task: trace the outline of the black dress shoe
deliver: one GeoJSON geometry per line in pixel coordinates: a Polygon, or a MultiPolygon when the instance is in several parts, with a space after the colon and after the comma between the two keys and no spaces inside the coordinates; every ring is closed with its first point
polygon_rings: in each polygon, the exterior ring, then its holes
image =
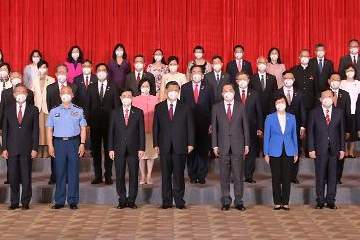
{"type": "Polygon", "coordinates": [[[282,209],[285,210],[290,210],[290,208],[288,207],[283,206],[282,209]]]}
{"type": "Polygon", "coordinates": [[[281,210],[282,208],[282,206],[278,206],[280,207],[275,207],[272,209],[277,210],[281,210]]]}
{"type": "Polygon", "coordinates": [[[126,205],[125,203],[119,203],[117,207],[115,208],[119,209],[123,209],[127,206],[126,205]]]}
{"type": "Polygon", "coordinates": [[[186,209],[186,206],[184,205],[179,205],[181,206],[176,206],[177,209],[184,210],[186,209]]]}
{"type": "Polygon", "coordinates": [[[205,184],[206,182],[206,180],[204,179],[199,179],[198,182],[200,184],[205,184]]]}
{"type": "Polygon", "coordinates": [[[70,209],[75,210],[79,209],[78,208],[77,204],[73,203],[71,204],[70,205],[70,209]]]}
{"type": "Polygon", "coordinates": [[[20,206],[15,204],[11,204],[8,208],[8,210],[15,210],[19,208],[20,208],[20,206]]]}
{"type": "Polygon", "coordinates": [[[105,180],[105,184],[108,185],[112,185],[113,184],[113,180],[110,178],[106,178],[105,180]]]}
{"type": "Polygon", "coordinates": [[[91,182],[91,184],[98,184],[103,183],[103,181],[101,177],[95,177],[91,182]]]}
{"type": "Polygon", "coordinates": [[[338,180],[337,184],[342,184],[342,181],[340,180],[338,180]]]}
{"type": "Polygon", "coordinates": [[[244,180],[246,181],[245,182],[250,183],[253,184],[251,183],[256,183],[256,181],[252,178],[248,178],[244,180]]]}
{"type": "Polygon", "coordinates": [[[319,203],[316,205],[316,209],[323,209],[324,208],[324,204],[323,203],[319,203]]]}
{"type": "Polygon", "coordinates": [[[29,204],[23,204],[22,206],[22,210],[29,210],[29,204]]]}
{"type": "Polygon", "coordinates": [[[172,205],[166,205],[164,204],[160,206],[159,209],[165,209],[172,208],[172,205]]]}
{"type": "Polygon", "coordinates": [[[190,179],[190,183],[192,184],[196,184],[197,182],[197,180],[195,179],[190,179]]]}
{"type": "Polygon", "coordinates": [[[64,207],[64,205],[60,204],[56,204],[52,206],[52,209],[60,209],[64,207]]]}
{"type": "Polygon", "coordinates": [[[128,203],[127,206],[132,209],[137,209],[137,205],[134,203],[128,203]]]}
{"type": "Polygon", "coordinates": [[[50,179],[48,182],[49,185],[53,185],[57,182],[54,180],[50,179]]]}
{"type": "Polygon", "coordinates": [[[297,178],[293,179],[290,181],[295,184],[299,184],[299,182],[297,178]]]}
{"type": "Polygon", "coordinates": [[[7,180],[3,182],[5,183],[3,184],[9,184],[9,181],[7,180]]]}
{"type": "Polygon", "coordinates": [[[230,205],[226,204],[223,204],[221,208],[222,211],[228,211],[230,209],[230,205]]]}
{"type": "Polygon", "coordinates": [[[235,206],[236,209],[241,211],[245,211],[246,209],[243,204],[239,204],[235,206]]]}
{"type": "Polygon", "coordinates": [[[327,206],[326,207],[330,209],[337,209],[337,206],[334,204],[327,204],[327,206]]]}

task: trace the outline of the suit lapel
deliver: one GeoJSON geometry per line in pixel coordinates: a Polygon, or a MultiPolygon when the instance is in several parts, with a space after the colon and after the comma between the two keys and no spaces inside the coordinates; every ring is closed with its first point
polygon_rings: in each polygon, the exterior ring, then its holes
{"type": "Polygon", "coordinates": [[[239,111],[239,105],[237,104],[240,104],[236,101],[234,101],[233,112],[232,110],[232,115],[230,123],[232,123],[234,120],[235,119],[238,117],[239,111]]]}

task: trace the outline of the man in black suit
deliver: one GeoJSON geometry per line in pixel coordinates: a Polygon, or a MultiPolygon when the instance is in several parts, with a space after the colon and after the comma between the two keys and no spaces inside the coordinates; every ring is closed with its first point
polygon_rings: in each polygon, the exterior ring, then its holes
{"type": "Polygon", "coordinates": [[[359,73],[360,73],[360,58],[358,53],[359,49],[359,41],[356,39],[351,39],[349,42],[349,54],[344,56],[340,58],[339,71],[341,78],[342,79],[346,79],[346,75],[344,70],[346,66],[347,66],[350,64],[354,64],[356,68],[356,72],[359,73]]]}
{"type": "Polygon", "coordinates": [[[20,196],[20,182],[21,180],[22,188],[21,201],[23,210],[28,210],[32,194],[31,182],[32,160],[37,154],[39,143],[39,113],[37,107],[31,104],[27,104],[26,100],[28,95],[26,86],[22,84],[18,84],[13,91],[13,96],[16,100],[16,104],[10,105],[5,109],[3,125],[3,151],[2,156],[9,161],[9,177],[11,194],[10,198],[11,204],[8,210],[14,210],[19,208],[20,196]]]}
{"type": "MultiPolygon", "coordinates": [[[[284,87],[279,89],[273,94],[273,98],[272,103],[274,103],[276,98],[277,100],[280,95],[285,95],[288,104],[285,111],[294,115],[295,115],[298,140],[298,155],[302,154],[301,153],[301,141],[305,136],[307,121],[307,115],[304,104],[304,97],[301,91],[295,88],[294,87],[295,78],[291,71],[284,71],[283,74],[284,83],[284,87]]],[[[292,163],[292,168],[291,181],[296,184],[300,183],[297,178],[299,167],[299,160],[292,163]]],[[[272,112],[276,112],[275,105],[276,104],[272,104],[272,112]]]]}
{"type": "Polygon", "coordinates": [[[194,150],[188,154],[187,163],[188,174],[190,179],[190,183],[194,184],[198,183],[201,184],[205,184],[205,180],[207,175],[208,166],[208,159],[210,146],[211,116],[211,109],[214,102],[214,91],[212,86],[207,82],[203,80],[203,74],[201,66],[193,65],[190,69],[190,77],[191,81],[182,85],[181,90],[181,96],[180,100],[187,104],[191,109],[194,117],[195,135],[195,143],[194,150]]]}
{"type": "MultiPolygon", "coordinates": [[[[328,81],[328,83],[334,95],[334,107],[336,107],[342,109],[344,114],[345,132],[345,140],[349,139],[351,130],[351,103],[350,96],[348,92],[339,88],[341,83],[341,79],[339,73],[335,72],[334,72],[328,81]]],[[[339,161],[338,160],[337,169],[337,182],[338,184],[342,184],[341,178],[342,178],[343,169],[345,160],[345,158],[344,158],[339,161]]]]}
{"type": "Polygon", "coordinates": [[[316,57],[312,58],[309,62],[309,67],[311,71],[314,78],[314,80],[318,82],[318,95],[319,95],[321,91],[328,89],[328,80],[330,76],[334,70],[333,62],[330,60],[324,57],[326,52],[326,50],[325,45],[321,43],[317,43],[315,46],[315,51],[316,57]]]}
{"type": "Polygon", "coordinates": [[[151,86],[150,92],[152,93],[156,93],[155,80],[154,75],[151,73],[147,72],[144,70],[145,64],[145,58],[143,55],[139,54],[134,57],[134,65],[135,71],[127,74],[126,76],[125,83],[125,88],[127,88],[131,89],[135,96],[139,95],[140,93],[138,89],[138,83],[139,83],[141,79],[146,78],[151,82],[150,86],[151,86]]]}
{"type": "Polygon", "coordinates": [[[74,98],[74,103],[84,109],[86,108],[87,104],[87,90],[90,84],[91,84],[97,81],[97,79],[96,75],[91,73],[92,71],[92,63],[90,60],[86,59],[82,64],[82,70],[83,74],[80,75],[75,77],[73,82],[77,87],[77,92],[75,100],[74,98]]]}
{"type": "Polygon", "coordinates": [[[215,102],[221,101],[223,100],[222,95],[222,86],[230,81],[230,77],[228,73],[222,71],[223,63],[223,61],[221,56],[215,55],[212,59],[213,69],[215,69],[211,72],[207,73],[204,77],[204,81],[208,82],[213,88],[214,92],[215,102]]]}
{"type": "Polygon", "coordinates": [[[133,209],[137,208],[135,203],[138,190],[138,181],[139,161],[143,156],[145,152],[145,136],[144,115],[142,110],[131,105],[133,96],[131,89],[124,89],[120,97],[122,102],[122,106],[113,110],[110,117],[109,126],[109,134],[108,147],[110,159],[115,162],[116,176],[116,188],[119,198],[118,209],[122,209],[127,206],[133,209]],[[126,166],[128,167],[129,175],[129,194],[127,199],[126,192],[125,178],[126,166]]]}
{"type": "Polygon", "coordinates": [[[105,180],[105,184],[110,185],[113,183],[112,176],[112,161],[109,156],[108,147],[108,132],[109,124],[108,126],[111,111],[119,106],[119,90],[116,84],[107,80],[108,69],[106,63],[99,63],[96,67],[97,76],[98,80],[89,86],[87,93],[87,105],[85,113],[87,123],[90,128],[91,148],[92,152],[95,177],[90,184],[98,184],[103,182],[102,173],[102,144],[104,149],[104,165],[105,171],[104,176],[105,180]]]}
{"type": "MultiPolygon", "coordinates": [[[[66,86],[70,86],[74,95],[75,100],[76,99],[77,93],[77,85],[74,84],[67,81],[67,76],[68,70],[66,65],[64,64],[60,64],[56,66],[55,70],[55,74],[57,78],[57,82],[55,82],[47,86],[46,91],[46,100],[49,113],[51,109],[56,107],[60,105],[62,102],[60,96],[60,91],[62,87],[66,86]]],[[[51,157],[51,173],[50,178],[48,184],[52,185],[56,183],[55,164],[54,159],[55,158],[51,157]]]]}
{"type": "Polygon", "coordinates": [[[311,158],[315,159],[315,168],[317,204],[315,208],[320,209],[324,208],[326,202],[328,208],[333,209],[337,208],[335,204],[336,192],[337,164],[338,161],[344,158],[345,142],[345,132],[344,115],[341,109],[333,107],[333,92],[330,90],[322,91],[320,100],[322,105],[315,108],[310,112],[308,128],[307,132],[308,136],[308,144],[309,154],[311,158]],[[325,196],[325,180],[327,185],[326,198],[325,196]]]}
{"type": "Polygon", "coordinates": [[[166,84],[166,89],[167,99],[157,104],[155,108],[153,127],[153,145],[156,152],[160,154],[160,158],[162,178],[162,196],[163,202],[161,206],[162,209],[172,208],[173,199],[174,199],[177,209],[185,209],[184,192],[185,192],[184,173],[186,159],[186,155],[194,149],[195,141],[194,122],[192,112],[189,106],[178,99],[180,88],[177,82],[171,81],[166,84]]]}
{"type": "Polygon", "coordinates": [[[227,64],[226,71],[230,76],[230,80],[236,87],[236,74],[241,71],[246,73],[247,74],[251,77],[253,73],[251,64],[250,62],[243,59],[244,51],[244,47],[241,45],[237,45],[233,48],[234,52],[235,59],[231,61],[227,64]]]}
{"type": "Polygon", "coordinates": [[[245,172],[244,170],[245,178],[245,182],[252,183],[256,183],[253,177],[256,165],[256,159],[259,150],[258,141],[262,138],[263,134],[264,120],[263,115],[263,111],[261,105],[261,100],[258,93],[255,90],[248,88],[248,85],[250,80],[248,75],[243,72],[239,72],[236,77],[237,87],[235,87],[235,99],[245,106],[246,114],[248,119],[250,136],[250,146],[249,153],[245,157],[245,172]]]}
{"type": "Polygon", "coordinates": [[[268,60],[264,57],[259,57],[257,60],[258,73],[255,74],[250,77],[249,88],[250,88],[258,92],[262,101],[262,106],[263,116],[266,117],[270,112],[272,96],[274,92],[278,89],[277,84],[276,78],[275,76],[268,73],[266,73],[267,61],[268,60]]]}

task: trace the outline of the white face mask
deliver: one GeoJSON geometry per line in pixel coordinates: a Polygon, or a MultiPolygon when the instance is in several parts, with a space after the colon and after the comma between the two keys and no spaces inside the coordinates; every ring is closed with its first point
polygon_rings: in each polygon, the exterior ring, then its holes
{"type": "Polygon", "coordinates": [[[16,102],[21,104],[25,102],[27,97],[26,95],[21,93],[22,94],[18,94],[16,97],[16,102]]]}
{"type": "Polygon", "coordinates": [[[279,103],[275,105],[277,106],[276,107],[277,111],[281,112],[285,111],[286,107],[287,106],[283,103],[279,103]]]}
{"type": "Polygon", "coordinates": [[[243,89],[247,88],[248,84],[249,83],[245,80],[240,80],[238,83],[239,87],[242,89],[243,89]]]}
{"type": "Polygon", "coordinates": [[[231,102],[234,98],[234,94],[231,92],[225,92],[223,96],[225,100],[226,101],[231,102]]]}
{"type": "Polygon", "coordinates": [[[258,64],[258,70],[263,71],[267,70],[266,69],[266,65],[264,64],[258,64]]]}
{"type": "Polygon", "coordinates": [[[106,79],[107,75],[108,74],[104,71],[100,71],[96,73],[98,74],[97,75],[98,79],[102,81],[106,79]]]}
{"type": "Polygon", "coordinates": [[[353,71],[347,71],[346,74],[347,78],[351,78],[350,79],[354,78],[355,74],[355,72],[353,71]]]}
{"type": "Polygon", "coordinates": [[[293,86],[294,80],[292,79],[284,79],[284,84],[285,86],[290,88],[291,87],[293,86]]]}
{"type": "Polygon", "coordinates": [[[198,52],[194,54],[196,59],[201,59],[203,57],[203,53],[200,53],[198,52]]]}
{"type": "Polygon", "coordinates": [[[0,75],[3,79],[4,78],[8,77],[8,72],[4,70],[2,71],[0,71],[0,75]]]}
{"type": "Polygon", "coordinates": [[[173,101],[177,99],[178,99],[178,95],[179,95],[177,91],[171,91],[169,92],[168,93],[168,98],[173,101]]]}
{"type": "Polygon", "coordinates": [[[222,67],[221,64],[215,64],[214,63],[213,68],[216,72],[219,72],[220,71],[222,67]]]}
{"type": "Polygon", "coordinates": [[[322,105],[327,108],[330,108],[328,107],[332,106],[333,102],[332,98],[324,98],[322,101],[322,105]]]}
{"type": "Polygon", "coordinates": [[[272,54],[271,53],[270,58],[272,61],[277,61],[278,59],[278,54],[272,54]]]}
{"type": "Polygon", "coordinates": [[[62,83],[66,82],[67,77],[68,76],[64,75],[61,74],[57,76],[58,82],[62,83]]]}
{"type": "Polygon", "coordinates": [[[170,66],[169,67],[169,71],[173,73],[177,72],[178,68],[178,65],[172,65],[170,66]]]}
{"type": "Polygon", "coordinates": [[[135,69],[139,72],[141,72],[143,70],[144,66],[144,64],[142,63],[135,63],[135,69]]]}
{"type": "Polygon", "coordinates": [[[201,81],[202,80],[202,76],[199,74],[194,74],[192,78],[195,83],[197,83],[201,81]]]}
{"type": "Polygon", "coordinates": [[[148,95],[150,92],[150,88],[146,87],[142,87],[144,88],[141,88],[141,93],[144,95],[148,95]]]}
{"type": "Polygon", "coordinates": [[[239,60],[243,58],[243,53],[239,52],[238,52],[234,54],[236,59],[237,59],[239,60]]]}
{"type": "Polygon", "coordinates": [[[359,48],[357,47],[353,47],[351,48],[350,49],[350,53],[354,55],[358,53],[359,48]]]}
{"type": "Polygon", "coordinates": [[[70,94],[63,94],[61,97],[61,99],[63,103],[67,103],[71,102],[72,98],[70,94]]]}
{"type": "Polygon", "coordinates": [[[12,86],[14,87],[18,84],[21,83],[21,79],[19,78],[13,78],[11,81],[12,86]]]}
{"type": "Polygon", "coordinates": [[[339,81],[332,81],[330,84],[331,88],[335,90],[339,89],[341,82],[339,81]]]}
{"type": "Polygon", "coordinates": [[[91,73],[91,68],[87,67],[84,67],[82,70],[84,75],[90,75],[91,73]]]}
{"type": "Polygon", "coordinates": [[[309,57],[301,57],[301,64],[306,65],[309,63],[309,57]]]}
{"type": "Polygon", "coordinates": [[[124,53],[123,50],[116,50],[116,52],[115,52],[117,57],[122,57],[124,53]]]}
{"type": "Polygon", "coordinates": [[[40,70],[39,71],[40,75],[45,75],[47,71],[47,68],[42,67],[38,69],[40,70]]]}
{"type": "Polygon", "coordinates": [[[40,57],[32,57],[32,62],[36,64],[40,61],[40,57]]]}
{"type": "Polygon", "coordinates": [[[76,61],[79,57],[79,53],[77,52],[73,52],[71,55],[74,60],[76,61]]]}
{"type": "Polygon", "coordinates": [[[123,106],[126,106],[127,107],[131,105],[132,101],[132,99],[130,98],[123,98],[122,101],[123,106]]]}
{"type": "Polygon", "coordinates": [[[317,53],[316,53],[318,58],[323,58],[325,54],[325,52],[323,51],[317,51],[317,53]]]}
{"type": "Polygon", "coordinates": [[[155,55],[154,58],[156,62],[160,62],[162,60],[163,56],[159,55],[155,55]]]}

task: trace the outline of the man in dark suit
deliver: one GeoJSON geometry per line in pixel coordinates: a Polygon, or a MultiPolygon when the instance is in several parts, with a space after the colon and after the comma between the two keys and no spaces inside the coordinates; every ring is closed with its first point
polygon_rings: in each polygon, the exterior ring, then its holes
{"type": "Polygon", "coordinates": [[[236,78],[237,86],[235,89],[235,100],[239,101],[245,108],[248,120],[249,125],[250,139],[250,146],[249,153],[245,157],[245,182],[252,183],[256,183],[253,177],[256,165],[256,158],[258,154],[258,142],[263,135],[264,120],[263,115],[261,104],[261,100],[258,93],[255,90],[248,88],[248,85],[250,80],[248,75],[243,72],[238,73],[236,78]]]}
{"type": "MultiPolygon", "coordinates": [[[[284,71],[283,74],[284,83],[284,87],[280,89],[273,93],[272,108],[272,112],[276,112],[275,105],[275,100],[281,95],[285,96],[288,104],[285,111],[294,115],[295,115],[297,135],[298,137],[298,155],[302,154],[301,153],[301,142],[305,135],[306,128],[307,124],[307,115],[304,104],[304,97],[301,91],[293,87],[295,80],[295,78],[291,71],[284,71]]],[[[297,178],[299,167],[299,160],[292,163],[292,168],[291,181],[296,184],[300,183],[297,178]]]]}
{"type": "Polygon", "coordinates": [[[268,60],[264,57],[259,57],[257,60],[258,72],[250,77],[249,88],[250,88],[258,92],[262,101],[262,105],[263,115],[265,118],[270,112],[271,102],[273,93],[278,89],[277,84],[276,77],[273,75],[266,73],[267,61],[268,60]]]}
{"type": "Polygon", "coordinates": [[[315,108],[310,113],[307,133],[308,135],[308,144],[309,154],[311,158],[315,159],[315,168],[317,204],[315,208],[320,209],[324,208],[326,202],[328,208],[333,209],[337,208],[335,204],[336,192],[337,164],[338,161],[344,158],[345,142],[345,132],[344,115],[341,109],[333,107],[333,92],[330,90],[322,91],[320,100],[322,105],[315,108]],[[325,196],[325,180],[327,184],[326,197],[325,196]]]}
{"type": "MultiPolygon", "coordinates": [[[[60,64],[56,66],[55,73],[56,76],[58,81],[51,84],[47,86],[46,91],[46,99],[48,110],[49,111],[53,108],[57,107],[58,106],[62,103],[60,96],[60,91],[62,87],[66,86],[70,86],[74,95],[75,100],[76,99],[77,91],[77,85],[74,84],[67,81],[67,76],[68,70],[66,65],[64,64],[60,64]]],[[[51,157],[51,173],[50,178],[48,184],[52,185],[56,183],[55,163],[53,157],[51,157]]]]}
{"type": "Polygon", "coordinates": [[[97,81],[97,79],[96,75],[91,73],[92,69],[92,63],[90,60],[86,59],[82,64],[82,68],[83,74],[80,75],[75,77],[73,83],[77,86],[77,90],[76,99],[74,99],[74,103],[79,106],[85,109],[87,105],[87,90],[90,84],[91,84],[97,81]]]}
{"type": "Polygon", "coordinates": [[[193,149],[195,144],[195,139],[194,122],[192,112],[189,106],[178,99],[180,88],[177,82],[171,81],[166,84],[166,89],[167,99],[156,105],[155,109],[153,125],[153,145],[156,152],[160,154],[160,159],[162,178],[162,196],[163,202],[161,206],[162,209],[172,208],[173,198],[177,208],[180,209],[185,209],[184,192],[185,192],[184,173],[186,159],[186,155],[190,153],[193,149]]]}
{"type": "Polygon", "coordinates": [[[156,93],[155,80],[154,75],[148,72],[145,72],[144,68],[145,66],[145,58],[144,56],[139,54],[134,57],[134,65],[135,71],[127,74],[126,76],[125,83],[125,88],[127,88],[131,89],[135,96],[139,95],[140,93],[138,89],[138,83],[139,83],[141,79],[146,78],[151,82],[152,82],[150,92],[152,93],[156,93]]]}
{"type": "Polygon", "coordinates": [[[96,67],[97,76],[98,80],[94,83],[90,85],[87,91],[87,105],[85,113],[87,123],[90,128],[91,147],[95,177],[90,184],[98,184],[103,182],[102,173],[102,144],[104,149],[104,165],[105,171],[104,176],[105,180],[105,184],[110,185],[113,183],[112,176],[112,161],[109,156],[108,147],[108,132],[109,124],[108,126],[111,111],[119,106],[119,90],[116,84],[107,80],[108,69],[106,63],[99,63],[96,67]]]}
{"type": "Polygon", "coordinates": [[[138,181],[139,161],[143,156],[145,152],[145,136],[144,115],[142,110],[131,105],[133,96],[131,89],[124,89],[120,97],[122,102],[122,106],[113,110],[110,117],[109,128],[109,136],[108,147],[110,159],[115,162],[116,176],[116,188],[119,198],[118,209],[122,209],[127,206],[133,209],[137,208],[135,203],[138,190],[138,181]],[[125,174],[127,165],[129,173],[129,194],[127,199],[126,195],[125,174]]]}
{"type": "Polygon", "coordinates": [[[356,39],[351,39],[349,42],[349,54],[344,56],[340,58],[339,71],[341,78],[342,79],[346,79],[346,75],[344,70],[346,66],[347,66],[350,64],[354,64],[356,68],[356,72],[359,73],[360,73],[360,58],[358,53],[359,49],[359,41],[356,39]]]}
{"type": "Polygon", "coordinates": [[[325,45],[321,43],[317,43],[315,46],[315,51],[316,57],[312,58],[309,62],[309,67],[312,74],[314,78],[314,80],[318,82],[318,95],[319,95],[321,91],[328,89],[328,79],[329,79],[332,72],[334,72],[334,68],[333,63],[332,61],[324,57],[326,52],[326,50],[325,45]]]}
{"type": "Polygon", "coordinates": [[[212,110],[212,145],[215,156],[219,157],[220,163],[221,198],[222,210],[229,210],[232,200],[230,194],[230,178],[231,172],[234,179],[234,194],[235,196],[234,205],[236,209],[242,211],[246,210],[243,204],[244,184],[243,185],[244,167],[243,155],[245,156],[249,153],[250,139],[249,126],[246,111],[243,105],[234,99],[235,92],[232,84],[227,84],[223,86],[223,93],[224,101],[214,104],[212,110]]]}
{"type": "Polygon", "coordinates": [[[204,77],[204,81],[208,82],[213,88],[214,92],[215,102],[222,101],[222,86],[227,83],[230,82],[230,77],[228,73],[222,71],[223,63],[222,57],[217,55],[215,55],[212,59],[213,67],[214,71],[207,73],[204,77]]]}
{"type": "Polygon", "coordinates": [[[201,184],[205,184],[205,180],[207,175],[208,166],[208,159],[210,146],[211,114],[211,109],[214,102],[214,91],[211,85],[203,80],[203,74],[201,66],[193,65],[190,69],[190,77],[191,81],[182,85],[181,90],[181,96],[180,100],[187,104],[191,109],[194,117],[195,135],[195,143],[194,150],[188,154],[187,163],[188,174],[190,179],[190,183],[194,184],[198,183],[201,184]]]}
{"type": "Polygon", "coordinates": [[[234,85],[235,87],[236,83],[236,74],[241,71],[246,73],[247,74],[251,77],[253,73],[251,64],[250,62],[243,59],[244,51],[244,47],[241,45],[237,45],[233,48],[234,52],[235,59],[231,61],[227,64],[226,71],[230,76],[230,80],[234,85]]]}
{"type": "Polygon", "coordinates": [[[39,144],[39,113],[37,107],[31,104],[27,104],[26,100],[28,95],[26,86],[22,84],[18,84],[14,89],[13,97],[16,99],[16,104],[9,106],[5,109],[3,125],[3,151],[2,155],[4,158],[9,160],[9,177],[11,194],[10,198],[11,204],[8,210],[14,210],[19,208],[20,196],[20,182],[21,180],[22,188],[21,201],[23,210],[28,210],[32,194],[31,183],[32,159],[36,157],[39,144]]]}
{"type": "MultiPolygon", "coordinates": [[[[334,107],[342,109],[344,114],[345,132],[345,140],[349,139],[351,130],[351,101],[350,96],[348,92],[339,88],[341,83],[341,79],[339,73],[334,72],[328,81],[328,83],[334,95],[334,107]]],[[[342,184],[341,178],[342,178],[343,169],[345,160],[345,158],[344,158],[339,161],[338,160],[337,169],[337,182],[338,184],[342,184]]]]}

